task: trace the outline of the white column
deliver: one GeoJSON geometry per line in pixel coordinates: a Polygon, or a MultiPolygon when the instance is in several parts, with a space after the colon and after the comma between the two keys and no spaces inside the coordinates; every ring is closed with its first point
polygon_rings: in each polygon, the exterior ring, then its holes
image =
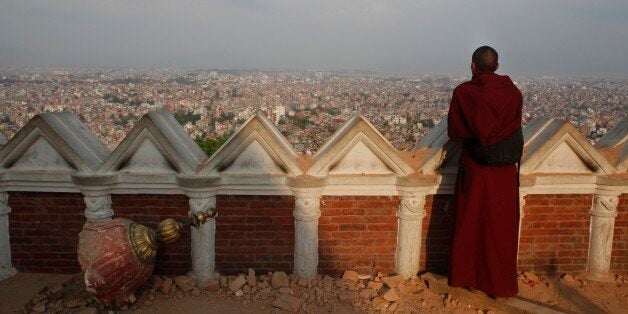
{"type": "MultiPolygon", "coordinates": [[[[205,281],[217,278],[219,275],[215,271],[215,239],[216,223],[215,219],[209,219],[197,229],[196,227],[191,227],[191,258],[192,270],[187,274],[196,280],[199,284],[205,281]]],[[[191,210],[195,213],[206,210],[211,208],[215,208],[216,204],[216,196],[204,197],[190,197],[189,202],[191,210]]]]}
{"type": "Polygon", "coordinates": [[[425,199],[425,194],[409,194],[401,196],[399,211],[397,212],[398,222],[397,248],[396,253],[396,272],[404,278],[411,278],[417,275],[419,268],[421,250],[422,234],[422,222],[426,214],[424,209],[425,199]]]}
{"type": "Polygon", "coordinates": [[[601,281],[613,281],[613,277],[610,271],[611,256],[612,250],[615,219],[617,215],[618,195],[594,195],[591,212],[590,237],[588,263],[587,275],[590,280],[601,281]]]}
{"type": "Polygon", "coordinates": [[[96,221],[111,220],[114,214],[112,207],[111,195],[107,194],[97,195],[99,194],[85,193],[84,191],[84,201],[86,205],[86,208],[84,212],[85,217],[89,220],[96,221]]]}
{"type": "Polygon", "coordinates": [[[11,208],[8,205],[8,193],[4,192],[0,192],[0,281],[12,276],[17,272],[12,266],[11,259],[11,253],[9,233],[9,213],[11,212],[11,208]]]}
{"type": "Polygon", "coordinates": [[[295,218],[295,234],[294,269],[295,275],[301,278],[311,279],[316,277],[318,264],[318,219],[321,215],[320,208],[320,196],[310,195],[297,195],[295,197],[295,209],[293,214],[295,218]]]}

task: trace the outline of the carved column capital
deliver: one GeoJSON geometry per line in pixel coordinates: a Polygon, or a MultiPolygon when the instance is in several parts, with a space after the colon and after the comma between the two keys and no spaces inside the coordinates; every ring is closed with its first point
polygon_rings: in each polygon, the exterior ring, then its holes
{"type": "Polygon", "coordinates": [[[112,207],[112,201],[110,195],[84,195],[84,200],[86,207],[84,214],[88,220],[109,220],[114,214],[112,207]]]}
{"type": "Polygon", "coordinates": [[[216,204],[216,197],[214,196],[211,196],[207,197],[190,197],[188,202],[191,210],[196,213],[202,211],[204,211],[208,209],[215,208],[216,204]]]}
{"type": "Polygon", "coordinates": [[[295,209],[293,213],[296,220],[303,221],[311,221],[316,220],[321,216],[320,207],[320,197],[315,197],[310,196],[306,197],[295,197],[295,209]]]}
{"type": "Polygon", "coordinates": [[[3,215],[8,214],[11,212],[11,208],[8,205],[8,193],[6,192],[0,192],[0,215],[3,215]]]}
{"type": "Polygon", "coordinates": [[[425,201],[425,195],[413,195],[411,196],[402,196],[400,200],[400,205],[399,210],[397,213],[397,218],[404,220],[422,220],[426,214],[424,209],[425,201]]]}
{"type": "Polygon", "coordinates": [[[617,195],[593,195],[593,202],[592,207],[590,213],[593,216],[607,218],[612,218],[616,217],[618,213],[617,208],[619,199],[617,195]]]}

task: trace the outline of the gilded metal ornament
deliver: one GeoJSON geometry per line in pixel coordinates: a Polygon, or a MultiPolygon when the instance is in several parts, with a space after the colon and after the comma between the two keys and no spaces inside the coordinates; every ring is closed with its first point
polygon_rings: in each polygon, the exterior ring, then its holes
{"type": "Polygon", "coordinates": [[[171,218],[166,219],[160,222],[155,230],[143,225],[135,223],[131,224],[128,230],[128,240],[136,256],[142,261],[146,263],[153,263],[160,243],[168,244],[177,241],[186,227],[191,226],[198,228],[208,220],[217,217],[217,211],[212,208],[205,211],[195,212],[191,212],[186,220],[179,222],[171,218]]]}

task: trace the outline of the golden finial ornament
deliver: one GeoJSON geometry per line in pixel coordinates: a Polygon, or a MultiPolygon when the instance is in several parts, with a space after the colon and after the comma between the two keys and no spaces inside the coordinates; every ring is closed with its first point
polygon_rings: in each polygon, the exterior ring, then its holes
{"type": "Polygon", "coordinates": [[[128,239],[135,254],[141,260],[147,262],[154,260],[157,252],[158,244],[154,236],[154,231],[148,227],[137,223],[133,223],[129,226],[128,233],[128,239]]]}
{"type": "Polygon", "coordinates": [[[155,230],[143,225],[135,223],[131,224],[128,230],[128,240],[136,256],[145,263],[153,263],[160,243],[164,243],[168,244],[177,241],[186,227],[191,226],[198,228],[208,220],[217,216],[217,211],[213,208],[204,211],[196,212],[190,212],[188,218],[183,221],[179,222],[171,218],[166,219],[160,222],[155,230]]]}
{"type": "Polygon", "coordinates": [[[183,230],[183,224],[171,218],[169,218],[162,221],[158,224],[156,233],[158,241],[162,243],[173,243],[177,241],[180,237],[183,230]]]}

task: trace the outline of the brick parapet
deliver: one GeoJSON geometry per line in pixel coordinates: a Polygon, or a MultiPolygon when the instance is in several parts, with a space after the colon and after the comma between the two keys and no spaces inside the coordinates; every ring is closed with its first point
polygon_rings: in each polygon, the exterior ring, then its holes
{"type": "Polygon", "coordinates": [[[521,223],[518,265],[520,270],[531,270],[539,272],[552,273],[581,272],[586,271],[589,240],[590,213],[593,195],[585,194],[541,194],[525,196],[525,205],[523,209],[525,214],[521,223]]]}
{"type": "Polygon", "coordinates": [[[222,274],[230,275],[245,272],[249,267],[261,272],[276,270],[291,272],[293,264],[294,240],[294,198],[290,196],[257,196],[235,195],[217,195],[216,206],[219,210],[219,215],[216,219],[216,270],[222,274]]]}
{"type": "Polygon", "coordinates": [[[319,271],[325,274],[339,275],[346,269],[352,269],[362,273],[387,272],[393,272],[395,265],[395,254],[397,231],[397,219],[396,214],[399,207],[399,197],[371,196],[322,196],[321,201],[321,216],[319,220],[319,271]]]}

